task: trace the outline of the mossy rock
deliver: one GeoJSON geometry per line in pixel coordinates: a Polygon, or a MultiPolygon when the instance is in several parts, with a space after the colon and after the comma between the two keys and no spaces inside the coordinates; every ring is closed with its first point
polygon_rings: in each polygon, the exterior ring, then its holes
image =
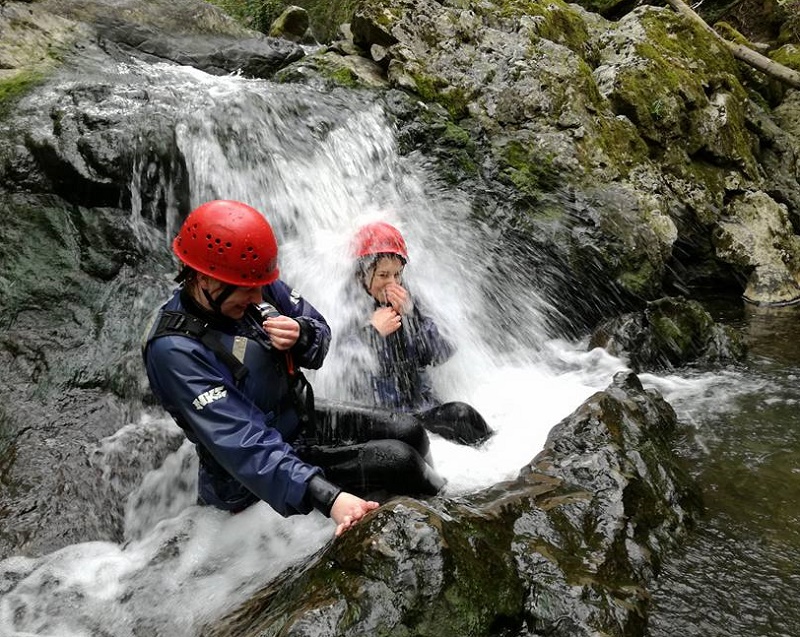
{"type": "Polygon", "coordinates": [[[798,72],[800,72],[800,45],[791,44],[787,44],[772,52],[769,57],[774,61],[798,72]]]}
{"type": "Polygon", "coordinates": [[[0,16],[0,118],[5,117],[18,99],[42,83],[61,63],[73,45],[80,39],[89,37],[87,31],[78,24],[50,13],[37,3],[27,7],[14,3],[4,6],[0,16]]]}
{"type": "Polygon", "coordinates": [[[533,39],[543,38],[567,47],[582,56],[585,54],[590,37],[585,21],[578,11],[562,0],[501,0],[493,4],[476,5],[474,9],[477,13],[490,22],[494,20],[511,20],[518,21],[521,27],[528,31],[533,39]]]}
{"type": "Polygon", "coordinates": [[[45,71],[37,69],[22,69],[7,73],[0,75],[0,119],[4,118],[11,112],[16,101],[37,86],[43,82],[46,77],[45,71]]]}
{"type": "Polygon", "coordinates": [[[652,155],[669,162],[683,163],[700,154],[718,165],[735,166],[755,178],[758,172],[754,155],[753,138],[747,127],[745,107],[748,95],[738,79],[738,66],[729,51],[710,33],[685,21],[681,16],[653,8],[644,8],[636,12],[646,35],[632,43],[641,63],[620,65],[614,88],[609,97],[616,112],[629,118],[650,146],[652,155]]]}
{"type": "Polygon", "coordinates": [[[354,89],[359,88],[375,89],[380,88],[386,88],[387,82],[379,66],[367,58],[356,56],[343,56],[331,51],[323,51],[316,54],[309,55],[277,72],[273,78],[279,82],[305,82],[311,80],[325,83],[332,87],[337,86],[354,89]]]}

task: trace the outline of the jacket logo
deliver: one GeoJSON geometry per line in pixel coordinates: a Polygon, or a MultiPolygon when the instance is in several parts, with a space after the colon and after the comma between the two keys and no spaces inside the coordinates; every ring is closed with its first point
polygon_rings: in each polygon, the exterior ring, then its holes
{"type": "Polygon", "coordinates": [[[227,396],[227,390],[222,386],[218,386],[207,391],[197,396],[192,403],[196,410],[202,410],[207,405],[227,396]]]}

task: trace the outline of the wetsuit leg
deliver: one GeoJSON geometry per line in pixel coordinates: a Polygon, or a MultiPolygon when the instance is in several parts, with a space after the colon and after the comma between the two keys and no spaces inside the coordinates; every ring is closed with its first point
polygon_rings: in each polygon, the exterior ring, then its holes
{"type": "Polygon", "coordinates": [[[490,428],[480,413],[471,406],[462,402],[449,402],[416,414],[426,429],[441,436],[446,439],[451,441],[474,446],[479,445],[493,435],[494,431],[490,428]]]}
{"type": "Polygon", "coordinates": [[[421,421],[412,414],[393,412],[384,409],[368,407],[355,404],[317,399],[315,408],[316,430],[316,443],[322,445],[356,444],[381,439],[390,439],[402,441],[411,447],[423,458],[429,457],[430,445],[426,430],[421,421]]]}
{"type": "Polygon", "coordinates": [[[359,444],[336,446],[320,446],[298,447],[298,454],[304,461],[322,468],[327,478],[344,489],[359,496],[382,499],[391,495],[435,495],[445,485],[445,480],[428,465],[416,450],[402,441],[390,439],[381,439],[359,444]]]}

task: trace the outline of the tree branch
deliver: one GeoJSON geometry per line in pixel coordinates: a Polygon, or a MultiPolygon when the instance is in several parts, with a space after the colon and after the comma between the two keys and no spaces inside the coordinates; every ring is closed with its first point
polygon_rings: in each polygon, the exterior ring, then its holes
{"type": "Polygon", "coordinates": [[[800,73],[793,70],[743,45],[726,40],[710,26],[682,0],[665,0],[673,9],[693,22],[713,34],[715,38],[727,47],[735,58],[777,80],[800,90],[800,73]]]}

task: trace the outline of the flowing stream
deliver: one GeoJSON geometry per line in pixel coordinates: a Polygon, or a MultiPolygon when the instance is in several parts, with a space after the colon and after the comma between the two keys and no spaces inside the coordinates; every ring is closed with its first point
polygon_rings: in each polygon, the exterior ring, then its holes
{"type": "MultiPolygon", "coordinates": [[[[494,230],[469,221],[470,196],[443,188],[422,154],[398,155],[392,126],[375,98],[354,93],[320,93],[310,88],[211,75],[166,65],[127,70],[157,79],[184,103],[175,138],[187,166],[192,206],[212,198],[240,199],[264,211],[279,235],[281,277],[316,305],[336,331],[349,318],[343,290],[351,271],[349,239],[363,222],[381,219],[399,226],[409,243],[408,286],[423,300],[459,352],[433,375],[442,398],[464,400],[478,408],[498,434],[478,450],[432,438],[433,459],[448,482],[444,495],[464,494],[513,477],[542,447],[550,428],[596,391],[605,388],[626,362],[551,333],[547,289],[538,288],[536,274],[506,260],[494,230]]],[[[800,611],[793,603],[800,546],[796,509],[800,471],[796,391],[798,351],[770,347],[772,334],[791,309],[783,313],[727,316],[745,330],[771,334],[755,341],[755,358],[746,368],[642,377],[643,382],[662,391],[683,420],[695,426],[706,449],[697,470],[707,490],[708,513],[682,551],[669,561],[656,587],[650,635],[800,635],[800,611]]],[[[70,637],[163,635],[190,637],[290,566],[332,541],[333,523],[317,514],[283,519],[262,503],[237,516],[194,506],[196,459],[187,443],[147,476],[126,502],[125,541],[79,543],[41,557],[11,556],[0,563],[0,636],[44,635],[70,637]]],[[[119,422],[119,432],[99,445],[96,454],[109,476],[136,451],[131,440],[155,440],[141,433],[176,428],[162,412],[152,409],[138,422],[119,422]]],[[[334,343],[323,370],[309,375],[319,395],[336,398],[344,375],[334,343]]],[[[155,249],[166,250],[180,220],[171,209],[166,232],[155,249]]],[[[136,179],[132,177],[134,217],[147,235],[136,179]]],[[[172,272],[158,273],[167,294],[172,272]]],[[[792,323],[783,323],[787,339],[793,332],[792,323]]]]}

